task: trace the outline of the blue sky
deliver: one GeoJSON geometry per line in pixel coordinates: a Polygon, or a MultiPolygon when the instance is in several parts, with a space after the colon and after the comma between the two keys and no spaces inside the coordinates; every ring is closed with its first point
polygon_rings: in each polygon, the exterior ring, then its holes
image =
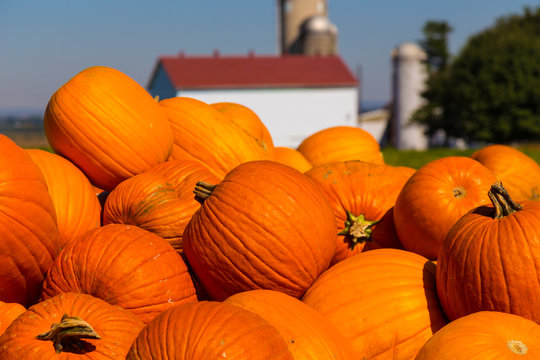
{"type": "MultiPolygon", "coordinates": [[[[182,50],[187,55],[210,55],[216,48],[223,54],[247,54],[251,49],[257,54],[275,54],[277,50],[275,0],[154,0],[150,1],[126,0],[49,0],[45,1],[0,0],[0,111],[22,108],[42,112],[54,91],[78,72],[90,66],[103,65],[113,67],[127,74],[143,86],[147,84],[158,55],[175,55],[182,50]]],[[[338,28],[339,51],[353,73],[360,65],[362,69],[362,98],[367,101],[385,102],[391,99],[391,67],[390,54],[393,48],[404,42],[416,42],[422,38],[422,26],[429,20],[446,20],[455,30],[449,35],[450,51],[455,55],[470,36],[494,24],[497,18],[511,14],[521,14],[525,6],[535,7],[540,5],[540,1],[518,0],[407,0],[380,0],[372,1],[350,0],[328,0],[329,18],[338,28]]]]}

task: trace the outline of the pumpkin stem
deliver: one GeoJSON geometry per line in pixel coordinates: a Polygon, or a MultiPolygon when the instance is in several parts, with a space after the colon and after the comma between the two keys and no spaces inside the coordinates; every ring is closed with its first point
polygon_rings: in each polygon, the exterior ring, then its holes
{"type": "Polygon", "coordinates": [[[371,241],[371,235],[373,226],[381,220],[372,221],[366,220],[363,214],[356,216],[347,210],[347,219],[345,222],[345,228],[337,234],[339,235],[343,235],[349,238],[350,246],[352,250],[359,243],[363,243],[366,241],[371,241]]]}
{"type": "Polygon", "coordinates": [[[524,343],[518,340],[508,340],[507,343],[508,348],[514,353],[519,355],[523,355],[527,354],[528,348],[524,343]]]}
{"type": "Polygon", "coordinates": [[[194,192],[195,194],[195,198],[198,202],[202,204],[213,192],[217,185],[215,185],[202,181],[200,181],[196,183],[196,184],[194,192]]]}
{"type": "Polygon", "coordinates": [[[522,209],[521,205],[512,200],[507,191],[503,186],[501,182],[497,181],[496,183],[492,185],[488,194],[489,197],[495,209],[495,219],[500,219],[522,209]]]}
{"type": "Polygon", "coordinates": [[[61,322],[52,324],[50,330],[44,333],[37,335],[37,339],[42,340],[52,340],[56,353],[61,353],[63,349],[81,349],[85,347],[80,340],[84,338],[89,339],[99,339],[101,338],[88,323],[78,317],[65,315],[62,316],[61,322]]]}

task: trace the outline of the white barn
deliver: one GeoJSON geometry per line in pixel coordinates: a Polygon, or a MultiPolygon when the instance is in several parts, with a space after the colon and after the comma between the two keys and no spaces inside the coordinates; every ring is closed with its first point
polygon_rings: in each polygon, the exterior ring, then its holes
{"type": "Polygon", "coordinates": [[[257,113],[270,132],[276,146],[287,146],[296,148],[304,138],[319,130],[337,125],[357,126],[358,108],[358,81],[339,55],[317,56],[293,55],[273,56],[256,56],[252,54],[245,56],[223,56],[216,53],[210,56],[163,56],[158,58],[147,87],[150,93],[162,99],[178,96],[191,97],[208,103],[223,102],[234,102],[247,106],[257,113]]]}

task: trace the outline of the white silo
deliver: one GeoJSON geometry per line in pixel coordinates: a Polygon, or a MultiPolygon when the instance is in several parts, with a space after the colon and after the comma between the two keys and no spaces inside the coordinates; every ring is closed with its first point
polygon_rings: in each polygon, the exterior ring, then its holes
{"type": "Polygon", "coordinates": [[[420,124],[409,121],[412,115],[423,103],[422,92],[425,88],[425,82],[427,78],[427,73],[424,61],[428,55],[417,45],[413,43],[403,43],[392,50],[393,72],[393,110],[390,136],[395,147],[399,149],[403,149],[422,150],[428,148],[428,139],[424,132],[424,127],[420,124]]]}
{"type": "Polygon", "coordinates": [[[299,44],[300,52],[305,55],[335,55],[338,53],[337,44],[337,28],[326,16],[316,15],[307,19],[302,25],[300,31],[299,44]]]}

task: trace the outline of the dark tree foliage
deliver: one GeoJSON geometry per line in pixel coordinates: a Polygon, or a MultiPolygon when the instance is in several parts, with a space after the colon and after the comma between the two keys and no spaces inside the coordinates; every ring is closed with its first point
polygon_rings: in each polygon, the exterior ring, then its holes
{"type": "Polygon", "coordinates": [[[436,94],[437,106],[439,116],[431,116],[427,106],[419,110],[415,115],[416,120],[426,124],[430,133],[439,128],[444,130],[448,136],[460,137],[470,141],[481,141],[503,143],[518,141],[540,139],[540,8],[533,10],[525,8],[524,13],[500,18],[495,25],[471,37],[460,52],[449,65],[447,69],[429,80],[427,94],[436,94]]]}
{"type": "Polygon", "coordinates": [[[427,65],[429,73],[438,72],[445,70],[450,56],[448,48],[448,34],[453,30],[447,22],[443,21],[427,21],[422,30],[425,38],[419,41],[420,46],[423,48],[427,55],[426,65],[427,65]]]}

